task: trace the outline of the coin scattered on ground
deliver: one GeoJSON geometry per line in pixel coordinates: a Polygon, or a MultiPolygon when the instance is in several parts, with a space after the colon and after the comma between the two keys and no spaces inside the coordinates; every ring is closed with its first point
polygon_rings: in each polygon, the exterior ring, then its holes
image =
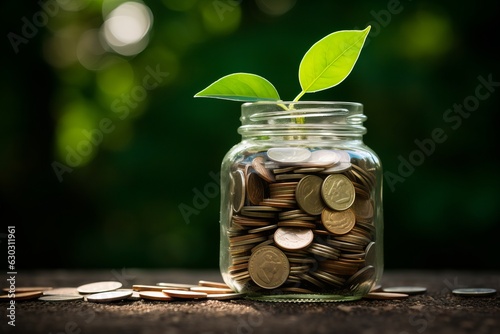
{"type": "Polygon", "coordinates": [[[378,292],[371,292],[366,295],[362,298],[370,299],[387,300],[400,299],[404,299],[409,297],[409,295],[407,294],[398,293],[378,292]]]}
{"type": "Polygon", "coordinates": [[[25,300],[36,299],[42,296],[44,292],[40,291],[34,291],[30,292],[26,292],[18,293],[16,292],[13,297],[9,294],[4,295],[0,295],[0,301],[3,300],[17,300],[15,301],[21,300],[25,300]]]}
{"type": "Polygon", "coordinates": [[[190,288],[190,291],[201,292],[208,294],[230,294],[235,292],[233,290],[229,288],[224,288],[210,287],[196,286],[198,287],[194,287],[190,288]]]}
{"type": "Polygon", "coordinates": [[[473,297],[474,296],[478,297],[489,296],[496,294],[496,290],[491,288],[459,288],[457,289],[452,290],[453,294],[461,296],[469,296],[473,297]]]}
{"type": "Polygon", "coordinates": [[[129,298],[131,295],[132,297],[132,291],[107,291],[109,292],[104,292],[92,294],[86,296],[86,300],[92,302],[107,302],[118,301],[129,298]]]}
{"type": "Polygon", "coordinates": [[[53,302],[57,302],[72,301],[83,300],[84,297],[79,295],[44,295],[39,298],[38,299],[38,300],[43,301],[53,302]]]}
{"type": "Polygon", "coordinates": [[[193,284],[175,283],[165,282],[161,282],[156,284],[158,285],[156,286],[160,286],[164,288],[165,289],[173,289],[177,290],[177,289],[181,290],[181,289],[185,290],[189,290],[191,287],[195,287],[198,285],[193,284]]]}
{"type": "Polygon", "coordinates": [[[103,282],[99,282],[91,283],[79,286],[77,289],[78,292],[84,294],[90,294],[102,292],[112,291],[118,289],[122,287],[122,283],[115,281],[101,281],[103,282]]]}
{"type": "Polygon", "coordinates": [[[188,291],[182,290],[172,290],[166,289],[162,291],[171,297],[179,298],[184,299],[202,299],[207,298],[207,293],[203,292],[188,291]]]}
{"type": "Polygon", "coordinates": [[[169,301],[173,300],[173,298],[166,294],[160,291],[140,291],[139,294],[140,297],[144,299],[150,300],[161,301],[169,301]]]}
{"type": "Polygon", "coordinates": [[[228,285],[222,282],[218,282],[202,280],[199,280],[198,285],[201,286],[211,287],[226,288],[230,288],[228,285]]]}
{"type": "MultiPolygon", "coordinates": [[[[135,291],[161,291],[167,288],[166,286],[154,285],[142,285],[136,284],[138,285],[133,285],[132,288],[135,291]]],[[[188,290],[190,289],[187,287],[168,287],[169,289],[188,290]]]]}
{"type": "MultiPolygon", "coordinates": [[[[53,288],[51,287],[16,287],[15,290],[16,293],[32,292],[43,291],[51,290],[53,288]]],[[[5,292],[9,292],[10,288],[3,288],[2,290],[5,292]]]]}
{"type": "Polygon", "coordinates": [[[62,287],[60,288],[56,288],[44,291],[43,290],[43,294],[44,296],[55,295],[79,295],[79,292],[78,292],[76,287],[62,287]]]}
{"type": "Polygon", "coordinates": [[[421,294],[426,292],[428,290],[424,287],[414,286],[399,286],[397,287],[391,287],[383,288],[382,290],[383,292],[394,293],[399,293],[411,295],[421,294]]]}

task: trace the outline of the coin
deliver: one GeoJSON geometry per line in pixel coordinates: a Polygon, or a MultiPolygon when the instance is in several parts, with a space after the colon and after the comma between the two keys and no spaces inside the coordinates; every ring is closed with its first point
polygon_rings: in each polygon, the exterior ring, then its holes
{"type": "Polygon", "coordinates": [[[70,301],[82,300],[85,297],[78,295],[45,295],[38,298],[38,300],[43,301],[55,302],[70,301]]]}
{"type": "Polygon", "coordinates": [[[259,156],[253,159],[251,164],[255,171],[265,180],[270,183],[275,181],[275,177],[274,176],[270,171],[270,170],[265,167],[265,159],[263,156],[259,156]]]}
{"type": "Polygon", "coordinates": [[[255,173],[250,173],[247,177],[247,184],[246,188],[248,201],[253,205],[257,205],[265,198],[266,188],[265,181],[259,176],[255,173]]]}
{"type": "Polygon", "coordinates": [[[391,287],[383,288],[382,290],[383,292],[394,293],[400,293],[409,295],[413,295],[425,293],[428,290],[424,287],[414,286],[399,286],[397,287],[391,287]]]}
{"type": "Polygon", "coordinates": [[[346,284],[351,290],[355,290],[359,288],[361,286],[368,286],[370,287],[366,290],[370,290],[371,286],[373,283],[373,279],[375,275],[375,269],[373,266],[369,265],[361,269],[347,280],[346,284]]]}
{"type": "Polygon", "coordinates": [[[331,174],[325,179],[321,188],[321,193],[322,197],[325,202],[331,209],[336,210],[345,210],[349,208],[353,203],[355,199],[355,191],[354,187],[352,183],[347,177],[342,174],[331,174]]]}
{"type": "Polygon", "coordinates": [[[362,297],[368,299],[386,300],[403,299],[408,298],[409,294],[399,293],[379,292],[370,292],[364,296],[362,297]]]}
{"type": "Polygon", "coordinates": [[[139,296],[144,299],[150,300],[161,301],[170,301],[174,299],[170,296],[166,294],[161,291],[141,291],[140,293],[139,291],[139,296]]]}
{"type": "Polygon", "coordinates": [[[92,294],[86,296],[86,300],[92,302],[110,302],[117,301],[129,298],[132,294],[132,291],[109,291],[107,292],[103,292],[92,294]]]}
{"type": "Polygon", "coordinates": [[[233,209],[234,212],[239,212],[244,205],[246,189],[244,173],[240,170],[236,170],[230,174],[231,176],[231,181],[232,185],[231,190],[233,209]]]}
{"type": "MultiPolygon", "coordinates": [[[[138,292],[145,291],[160,291],[160,292],[166,288],[166,286],[152,285],[133,285],[132,288],[135,291],[140,291],[138,292]]],[[[185,287],[169,287],[167,288],[174,289],[185,290],[189,290],[189,288],[185,287]]]]}
{"type": "Polygon", "coordinates": [[[214,287],[225,288],[229,288],[229,287],[226,283],[220,282],[203,280],[199,280],[198,284],[199,286],[214,287]]]}
{"type": "Polygon", "coordinates": [[[305,212],[311,215],[320,215],[324,207],[321,195],[321,186],[323,182],[323,179],[317,176],[313,175],[308,175],[300,180],[296,187],[295,196],[298,206],[305,212]]]}
{"type": "Polygon", "coordinates": [[[357,197],[354,202],[353,205],[353,209],[356,216],[357,220],[367,221],[371,221],[373,217],[374,213],[373,205],[371,201],[372,200],[357,197]]]}
{"type": "Polygon", "coordinates": [[[329,166],[338,163],[340,160],[340,158],[334,151],[330,150],[317,150],[312,152],[311,151],[311,155],[307,161],[304,161],[303,165],[306,166],[329,166]]]}
{"type": "Polygon", "coordinates": [[[178,290],[174,290],[166,289],[162,292],[172,297],[184,299],[202,299],[207,298],[207,293],[203,292],[190,291],[178,290]]]}
{"type": "Polygon", "coordinates": [[[203,292],[209,294],[226,294],[235,292],[232,289],[228,288],[209,287],[197,286],[199,287],[194,287],[190,288],[190,291],[201,292],[203,292]]]}
{"type": "Polygon", "coordinates": [[[279,227],[274,233],[274,240],[277,245],[284,249],[289,250],[295,250],[302,249],[310,245],[312,241],[314,236],[311,229],[300,228],[286,227],[279,227]]]}
{"type": "Polygon", "coordinates": [[[76,287],[60,287],[62,288],[57,288],[49,290],[43,291],[43,295],[45,296],[60,295],[79,295],[79,292],[78,292],[76,287]]]}
{"type": "Polygon", "coordinates": [[[130,292],[132,293],[130,297],[126,298],[129,300],[139,300],[140,298],[139,291],[135,291],[132,289],[118,289],[114,291],[122,291],[130,292]]]}
{"type": "Polygon", "coordinates": [[[309,159],[311,155],[311,153],[308,149],[304,148],[292,147],[285,147],[283,148],[270,148],[267,152],[267,156],[273,161],[285,164],[303,162],[309,159]]]}
{"type": "Polygon", "coordinates": [[[168,282],[161,282],[156,284],[157,286],[161,286],[168,289],[183,290],[188,290],[192,287],[198,286],[195,284],[176,283],[168,282]]]}
{"type": "MultiPolygon", "coordinates": [[[[15,290],[16,293],[32,292],[43,291],[51,290],[53,288],[51,287],[16,287],[15,290]]],[[[10,290],[10,288],[3,288],[1,289],[5,292],[9,292],[10,290]]]]}
{"type": "Polygon", "coordinates": [[[451,290],[453,294],[461,296],[474,296],[478,297],[489,296],[496,294],[496,290],[491,288],[458,288],[458,289],[451,290]]]}
{"type": "Polygon", "coordinates": [[[40,291],[32,291],[30,292],[23,292],[19,293],[11,294],[0,295],[0,301],[3,300],[17,300],[15,301],[21,300],[25,300],[36,299],[42,296],[44,292],[40,291]]]}
{"type": "Polygon", "coordinates": [[[376,255],[376,251],[375,242],[371,242],[366,246],[365,251],[365,263],[368,265],[375,265],[376,255]]]}
{"type": "Polygon", "coordinates": [[[279,287],[285,282],[289,275],[290,267],[287,257],[281,250],[273,246],[263,246],[258,249],[251,255],[248,266],[249,275],[256,284],[265,289],[273,289],[279,287]]]}
{"type": "Polygon", "coordinates": [[[103,282],[99,282],[91,283],[79,286],[77,289],[78,292],[84,294],[89,294],[103,292],[112,291],[118,289],[122,287],[122,283],[115,281],[101,281],[103,282]]]}
{"type": "Polygon", "coordinates": [[[338,235],[342,235],[347,233],[352,230],[355,224],[355,216],[354,212],[350,209],[342,211],[333,211],[325,208],[321,215],[321,220],[326,229],[333,234],[338,235]]]}

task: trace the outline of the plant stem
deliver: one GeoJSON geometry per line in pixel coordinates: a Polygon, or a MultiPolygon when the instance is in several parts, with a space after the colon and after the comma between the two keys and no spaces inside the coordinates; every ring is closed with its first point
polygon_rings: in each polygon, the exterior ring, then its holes
{"type": "Polygon", "coordinates": [[[295,102],[299,100],[306,92],[305,90],[302,90],[293,101],[295,102]]]}
{"type": "MultiPolygon", "coordinates": [[[[295,119],[295,123],[298,124],[304,124],[305,122],[305,118],[303,117],[299,117],[295,119]]],[[[295,98],[293,101],[296,102],[307,92],[304,90],[302,90],[295,98]]]]}

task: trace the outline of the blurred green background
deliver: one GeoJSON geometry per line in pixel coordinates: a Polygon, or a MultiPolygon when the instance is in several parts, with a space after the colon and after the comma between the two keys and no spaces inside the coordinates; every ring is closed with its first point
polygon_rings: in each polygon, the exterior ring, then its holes
{"type": "Polygon", "coordinates": [[[372,27],[369,39],[351,75],[336,88],[304,96],[303,100],[343,100],[363,102],[367,116],[365,143],[378,153],[387,174],[384,187],[385,233],[385,259],[387,268],[465,268],[500,269],[498,239],[500,235],[498,131],[495,115],[499,112],[500,80],[498,45],[499,3],[491,1],[417,1],[171,0],[136,2],[132,3],[119,0],[50,0],[26,3],[2,2],[2,72],[1,79],[2,124],[0,154],[0,218],[4,226],[0,239],[5,246],[7,225],[16,225],[17,268],[217,268],[219,248],[219,196],[214,177],[227,150],[240,140],[238,133],[240,105],[235,102],[192,98],[195,93],[222,76],[234,72],[249,72],[261,75],[273,82],[283,99],[292,99],[300,91],[297,76],[300,59],[314,42],[336,30],[372,27]],[[436,128],[442,130],[446,138],[425,155],[415,141],[428,142],[436,128]],[[184,217],[179,208],[181,204],[196,208],[196,214],[184,217]],[[405,160],[415,165],[412,170],[402,166],[405,160]]]}

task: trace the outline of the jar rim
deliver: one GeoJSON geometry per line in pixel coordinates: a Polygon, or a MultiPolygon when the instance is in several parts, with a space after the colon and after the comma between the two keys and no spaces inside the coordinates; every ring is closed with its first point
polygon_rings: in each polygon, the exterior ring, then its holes
{"type": "Polygon", "coordinates": [[[280,100],[278,101],[265,100],[260,101],[250,102],[244,102],[241,107],[247,107],[255,105],[277,105],[282,104],[291,105],[289,104],[306,105],[349,105],[355,107],[363,107],[363,104],[358,102],[344,101],[319,101],[321,100],[309,101],[305,100],[303,101],[284,101],[280,100]]]}

